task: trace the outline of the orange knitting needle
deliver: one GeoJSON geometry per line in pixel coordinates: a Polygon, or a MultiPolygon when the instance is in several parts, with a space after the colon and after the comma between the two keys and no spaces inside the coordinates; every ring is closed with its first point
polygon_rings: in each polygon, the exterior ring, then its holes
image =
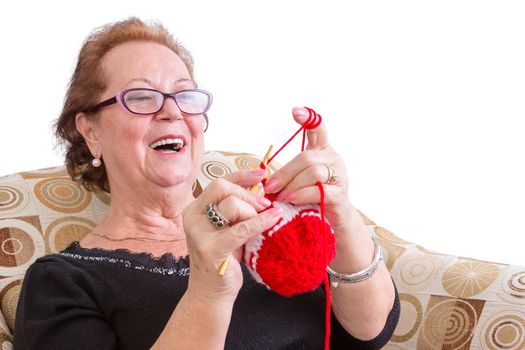
{"type": "MultiPolygon", "coordinates": [[[[266,166],[271,152],[273,148],[273,145],[270,145],[262,161],[262,163],[266,166]]],[[[259,184],[255,184],[257,185],[252,186],[251,191],[255,193],[258,192],[259,184]]]]}
{"type": "Polygon", "coordinates": [[[223,277],[228,264],[231,257],[231,255],[228,255],[226,259],[221,262],[219,269],[219,276],[223,277]]]}
{"type": "MultiPolygon", "coordinates": [[[[227,255],[229,256],[221,262],[219,269],[219,276],[224,276],[225,272],[231,257],[231,255],[227,255]]],[[[271,152],[273,148],[273,144],[272,146],[271,144],[265,155],[262,161],[262,162],[266,167],[271,152]]],[[[252,186],[251,191],[252,192],[258,192],[258,190],[259,184],[255,184],[257,185],[252,186]]]]}

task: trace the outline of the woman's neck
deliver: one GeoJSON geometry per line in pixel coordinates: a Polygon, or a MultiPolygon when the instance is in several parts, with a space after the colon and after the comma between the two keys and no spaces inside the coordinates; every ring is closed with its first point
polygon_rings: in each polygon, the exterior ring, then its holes
{"type": "Polygon", "coordinates": [[[193,199],[192,191],[186,191],[182,194],[165,191],[153,195],[152,192],[140,194],[130,190],[128,193],[112,193],[111,198],[111,204],[107,215],[97,227],[95,231],[109,237],[117,239],[139,237],[148,237],[154,240],[157,239],[161,240],[170,238],[177,239],[184,239],[184,233],[182,215],[182,211],[193,199]]]}

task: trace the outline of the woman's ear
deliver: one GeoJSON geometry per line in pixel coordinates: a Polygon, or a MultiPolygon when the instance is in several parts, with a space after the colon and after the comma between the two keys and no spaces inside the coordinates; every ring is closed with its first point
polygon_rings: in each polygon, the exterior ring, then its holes
{"type": "Polygon", "coordinates": [[[92,119],[88,118],[86,114],[82,112],[78,112],[75,117],[75,122],[77,129],[84,139],[92,154],[99,153],[98,151],[99,145],[96,126],[96,122],[92,119]]]}

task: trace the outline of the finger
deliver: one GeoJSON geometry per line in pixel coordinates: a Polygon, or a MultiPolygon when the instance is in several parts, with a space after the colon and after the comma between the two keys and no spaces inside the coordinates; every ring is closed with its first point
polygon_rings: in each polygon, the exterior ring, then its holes
{"type": "Polygon", "coordinates": [[[336,160],[335,156],[330,152],[318,150],[309,150],[299,154],[293,159],[278,170],[271,176],[267,180],[265,184],[265,192],[270,193],[277,193],[287,186],[296,176],[311,166],[322,163],[334,163],[336,160]]]}
{"type": "MultiPolygon", "coordinates": [[[[308,187],[304,187],[298,190],[287,194],[285,198],[282,199],[282,201],[291,203],[295,205],[314,204],[318,204],[320,201],[320,193],[319,189],[316,184],[308,187]]],[[[329,206],[337,203],[344,199],[342,194],[342,190],[336,186],[330,185],[323,185],[324,193],[325,205],[329,206]]]]}
{"type": "Polygon", "coordinates": [[[221,233],[216,239],[215,243],[218,250],[227,252],[231,252],[246,243],[250,238],[254,237],[275,225],[281,216],[282,210],[281,208],[276,207],[263,212],[247,220],[238,223],[221,233]]]}
{"type": "Polygon", "coordinates": [[[231,225],[251,218],[257,215],[257,211],[255,210],[253,206],[237,197],[231,196],[224,199],[216,205],[222,214],[222,215],[229,220],[231,225]]]}
{"type": "Polygon", "coordinates": [[[318,163],[307,168],[290,181],[286,187],[282,190],[279,193],[275,200],[282,201],[290,193],[298,190],[305,187],[314,186],[318,181],[322,183],[327,183],[329,178],[329,171],[326,165],[318,163]]]}
{"type": "MultiPolygon", "coordinates": [[[[313,129],[307,129],[306,133],[307,135],[308,143],[306,149],[323,149],[329,146],[327,131],[325,124],[321,121],[320,125],[313,129]]],[[[296,122],[302,125],[309,119],[310,113],[306,108],[300,107],[293,107],[292,113],[296,122]]]]}
{"type": "Polygon", "coordinates": [[[206,206],[211,203],[218,203],[227,197],[232,196],[238,197],[253,206],[258,211],[263,210],[271,204],[269,200],[238,185],[222,178],[220,178],[215,180],[207,186],[196,200],[190,205],[202,208],[203,212],[206,206]]]}

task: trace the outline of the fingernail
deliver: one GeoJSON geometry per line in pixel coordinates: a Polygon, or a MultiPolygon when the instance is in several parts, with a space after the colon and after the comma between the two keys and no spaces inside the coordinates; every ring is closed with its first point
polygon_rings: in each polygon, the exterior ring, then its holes
{"type": "Polygon", "coordinates": [[[266,183],[264,187],[265,191],[269,193],[273,193],[277,191],[279,187],[279,185],[278,181],[274,178],[273,178],[266,182],[266,183]]]}
{"type": "Polygon", "coordinates": [[[282,201],[289,193],[289,192],[285,190],[281,190],[283,191],[280,191],[275,199],[277,201],[282,201]]]}
{"type": "Polygon", "coordinates": [[[267,207],[271,205],[271,201],[270,200],[266,198],[261,196],[257,196],[256,199],[257,203],[258,203],[266,208],[267,207]]]}
{"type": "Polygon", "coordinates": [[[265,175],[266,171],[265,169],[254,169],[256,170],[252,170],[251,173],[254,176],[258,177],[263,176],[265,175]]]}
{"type": "Polygon", "coordinates": [[[294,109],[296,116],[303,117],[304,117],[308,116],[308,112],[303,108],[301,107],[297,107],[294,109]]]}

